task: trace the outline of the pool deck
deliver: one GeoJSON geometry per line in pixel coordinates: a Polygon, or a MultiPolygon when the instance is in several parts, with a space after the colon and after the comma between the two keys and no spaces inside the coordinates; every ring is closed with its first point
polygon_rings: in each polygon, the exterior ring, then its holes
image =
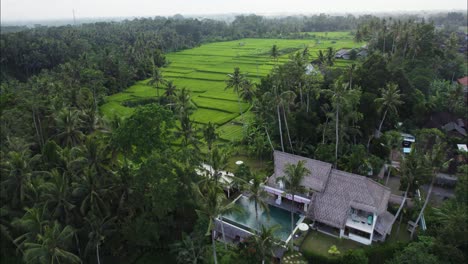
{"type": "MultiPolygon", "coordinates": [[[[266,199],[265,198],[265,202],[273,206],[280,208],[289,212],[291,212],[291,203],[289,200],[285,199],[283,200],[281,204],[278,205],[276,202],[276,197],[270,196],[266,199]]],[[[293,206],[293,209],[297,209],[293,212],[300,215],[305,215],[305,213],[302,209],[303,207],[302,204],[299,208],[299,206],[293,206]]]]}

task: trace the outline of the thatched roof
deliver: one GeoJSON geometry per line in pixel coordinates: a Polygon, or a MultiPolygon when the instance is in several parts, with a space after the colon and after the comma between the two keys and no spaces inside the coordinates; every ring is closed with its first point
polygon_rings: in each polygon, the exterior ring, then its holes
{"type": "Polygon", "coordinates": [[[304,187],[320,192],[324,190],[326,184],[331,170],[331,164],[324,162],[303,157],[279,151],[274,151],[274,160],[275,168],[274,173],[269,179],[268,185],[273,186],[278,188],[279,187],[275,180],[279,177],[284,176],[284,170],[287,164],[296,164],[300,161],[304,160],[306,161],[305,166],[311,173],[304,178],[302,183],[304,187]]]}
{"type": "Polygon", "coordinates": [[[390,196],[390,189],[366,177],[346,172],[333,169],[331,172],[329,181],[323,193],[318,193],[314,194],[314,198],[308,212],[308,216],[320,222],[339,228],[343,228],[347,218],[351,207],[357,209],[374,213],[379,216],[385,212],[387,208],[388,200],[390,196]]]}
{"type": "Polygon", "coordinates": [[[379,234],[384,235],[390,234],[394,220],[395,216],[390,213],[386,211],[377,218],[377,221],[375,227],[375,232],[376,230],[379,234]]]}
{"type": "Polygon", "coordinates": [[[350,211],[350,207],[374,213],[379,216],[386,212],[388,201],[391,193],[390,189],[364,176],[333,169],[331,164],[324,162],[278,151],[274,151],[275,170],[273,175],[269,178],[268,185],[279,188],[276,179],[284,175],[284,169],[287,164],[297,164],[300,160],[305,160],[305,166],[312,172],[304,178],[302,183],[304,187],[317,191],[312,195],[311,204],[307,213],[308,217],[315,220],[334,227],[343,228],[350,211]]]}

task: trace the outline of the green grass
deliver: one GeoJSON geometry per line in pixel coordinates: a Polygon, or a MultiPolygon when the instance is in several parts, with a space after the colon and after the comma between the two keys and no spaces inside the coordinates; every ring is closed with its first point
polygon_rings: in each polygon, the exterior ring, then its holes
{"type": "Polygon", "coordinates": [[[317,254],[328,257],[332,256],[328,252],[331,246],[336,245],[339,251],[343,254],[350,249],[355,249],[363,246],[363,245],[348,239],[341,239],[337,238],[315,231],[309,231],[301,246],[301,250],[306,256],[308,252],[317,254]]]}
{"type": "MultiPolygon", "coordinates": [[[[193,102],[195,103],[197,107],[202,108],[212,109],[231,113],[235,113],[238,114],[240,110],[239,107],[239,103],[236,101],[217,99],[213,98],[201,97],[197,97],[193,98],[193,102]]],[[[240,108],[241,108],[243,112],[247,110],[249,106],[249,104],[240,102],[240,108]]]]}
{"type": "Polygon", "coordinates": [[[218,125],[222,125],[226,123],[234,118],[239,114],[235,113],[229,113],[210,109],[202,108],[198,108],[192,116],[191,116],[195,122],[199,123],[206,124],[209,122],[211,122],[218,125]]]}
{"type": "Polygon", "coordinates": [[[221,139],[229,141],[237,141],[242,139],[243,131],[243,126],[241,125],[228,123],[222,126],[218,129],[218,133],[219,133],[221,139]]]}
{"type": "MultiPolygon", "coordinates": [[[[234,126],[228,122],[232,120],[239,122],[239,108],[237,104],[237,94],[231,89],[226,90],[226,84],[227,74],[232,73],[235,67],[239,67],[242,73],[246,74],[251,81],[258,83],[261,77],[266,76],[273,68],[277,64],[285,63],[294,52],[308,47],[311,55],[310,60],[315,59],[319,50],[324,50],[331,46],[336,49],[345,48],[360,47],[363,43],[354,43],[349,32],[308,32],[305,39],[254,39],[250,38],[233,41],[218,42],[202,45],[200,47],[167,54],[169,65],[162,69],[164,78],[173,81],[178,88],[185,87],[192,91],[192,100],[199,108],[192,116],[196,122],[204,124],[211,122],[221,125],[218,130],[222,139],[229,140],[235,140],[242,136],[238,127],[234,126]],[[269,56],[269,52],[274,43],[278,46],[281,55],[276,62],[269,56]]],[[[156,89],[147,85],[148,79],[137,83],[123,92],[107,97],[106,103],[101,107],[101,111],[106,118],[115,115],[126,117],[133,113],[133,108],[121,104],[127,101],[136,100],[145,98],[156,97],[156,89]]],[[[336,60],[336,67],[346,67],[352,61],[336,60]]],[[[248,103],[242,102],[242,111],[246,111],[249,107],[248,103]]],[[[163,95],[162,87],[159,92],[163,95]]]]}

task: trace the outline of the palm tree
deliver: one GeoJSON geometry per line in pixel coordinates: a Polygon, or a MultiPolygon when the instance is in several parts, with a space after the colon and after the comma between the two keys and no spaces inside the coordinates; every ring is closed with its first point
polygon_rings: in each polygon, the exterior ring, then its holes
{"type": "Polygon", "coordinates": [[[98,264],[100,264],[100,251],[99,249],[101,244],[102,244],[106,237],[110,235],[114,230],[114,222],[116,219],[116,217],[108,217],[102,218],[98,217],[91,213],[85,219],[88,227],[87,230],[90,230],[88,236],[88,242],[85,251],[85,255],[89,255],[89,252],[95,251],[96,256],[98,264]]]}
{"type": "Polygon", "coordinates": [[[387,185],[393,166],[392,165],[392,159],[394,151],[400,146],[401,142],[401,136],[399,132],[397,131],[391,130],[393,131],[388,131],[384,134],[385,144],[381,144],[389,150],[389,156],[387,161],[387,165],[388,169],[387,178],[385,182],[385,185],[387,185]]]}
{"type": "Polygon", "coordinates": [[[260,228],[260,223],[258,217],[258,208],[262,209],[264,211],[269,212],[269,208],[267,202],[266,204],[265,200],[268,196],[268,194],[264,189],[262,185],[263,185],[262,178],[257,175],[254,174],[251,183],[246,184],[245,189],[249,194],[249,201],[254,202],[256,218],[258,228],[260,228]]]}
{"type": "Polygon", "coordinates": [[[166,83],[166,89],[164,93],[164,96],[167,98],[168,104],[170,107],[171,110],[174,103],[174,96],[175,98],[177,88],[176,85],[174,85],[172,80],[171,80],[166,83]]]}
{"type": "Polygon", "coordinates": [[[400,100],[401,95],[399,92],[398,85],[396,84],[387,84],[386,89],[381,89],[381,94],[383,95],[379,98],[375,99],[375,102],[379,104],[379,109],[381,112],[384,108],[385,110],[382,119],[379,125],[378,132],[379,136],[380,135],[382,126],[386,117],[387,113],[389,110],[395,113],[397,113],[398,112],[397,107],[402,104],[404,103],[404,102],[400,100]]]}
{"type": "Polygon", "coordinates": [[[240,97],[244,100],[250,103],[252,102],[255,96],[254,84],[247,79],[245,79],[240,92],[240,97]]]}
{"type": "Polygon", "coordinates": [[[67,223],[69,215],[71,211],[76,206],[72,203],[70,185],[65,173],[61,173],[57,170],[53,169],[50,173],[51,178],[38,187],[41,192],[41,200],[45,202],[45,207],[49,209],[52,213],[52,218],[61,220],[61,222],[67,223]]]}
{"type": "Polygon", "coordinates": [[[160,70],[157,66],[153,64],[153,68],[152,72],[151,79],[148,83],[150,85],[155,87],[157,91],[157,96],[159,99],[159,87],[160,85],[165,83],[165,81],[161,71],[160,70]]]}
{"type": "Polygon", "coordinates": [[[423,205],[419,214],[415,222],[416,223],[411,231],[411,238],[412,238],[416,229],[417,225],[421,219],[421,218],[428,203],[432,192],[435,179],[440,170],[448,165],[450,161],[445,161],[445,152],[446,146],[441,142],[439,138],[436,138],[436,143],[424,156],[424,164],[426,167],[431,169],[431,181],[430,186],[423,205]]]}
{"type": "MultiPolygon", "coordinates": [[[[219,216],[223,214],[231,211],[235,208],[233,203],[228,203],[225,195],[222,189],[217,183],[212,183],[203,185],[204,189],[202,194],[199,185],[194,185],[194,191],[198,197],[199,209],[195,211],[201,216],[203,215],[209,218],[208,229],[206,235],[211,235],[213,252],[213,257],[215,264],[217,264],[217,257],[215,239],[215,229],[216,221],[219,216]]],[[[227,250],[223,221],[219,221],[221,226],[224,244],[227,250]]]]}
{"type": "Polygon", "coordinates": [[[23,258],[26,263],[81,263],[80,258],[67,250],[67,245],[69,245],[72,237],[74,234],[74,230],[69,226],[61,227],[59,223],[56,220],[52,226],[46,225],[43,230],[43,233],[39,234],[37,238],[37,242],[31,242],[25,243],[25,248],[23,258]]]}
{"type": "Polygon", "coordinates": [[[57,139],[62,146],[74,146],[82,141],[84,135],[81,130],[83,122],[80,117],[80,111],[70,108],[66,109],[64,108],[58,112],[55,118],[57,132],[54,137],[57,139]]]}
{"type": "Polygon", "coordinates": [[[244,123],[242,109],[240,102],[240,95],[242,89],[247,85],[245,84],[249,84],[246,80],[245,75],[241,74],[239,67],[235,67],[237,68],[234,68],[234,72],[232,74],[228,74],[228,79],[224,82],[226,82],[226,86],[224,90],[232,88],[234,91],[238,96],[238,100],[239,110],[242,120],[243,124],[244,123]]]}
{"type": "Polygon", "coordinates": [[[344,84],[339,81],[336,81],[333,86],[333,90],[324,90],[324,92],[329,94],[331,97],[333,105],[335,112],[335,168],[337,168],[338,155],[339,141],[339,125],[340,109],[342,105],[346,104],[347,99],[349,93],[348,84],[344,84]]]}
{"type": "Polygon", "coordinates": [[[317,59],[320,65],[321,66],[325,64],[326,60],[326,58],[322,50],[319,50],[317,55],[317,59]]]}
{"type": "Polygon", "coordinates": [[[180,120],[181,118],[182,117],[186,117],[190,115],[196,110],[196,106],[194,104],[191,100],[191,98],[190,91],[186,88],[184,87],[177,92],[176,93],[175,104],[176,108],[176,112],[179,117],[180,120]]]}
{"type": "Polygon", "coordinates": [[[90,211],[97,215],[102,216],[107,216],[109,212],[109,209],[106,202],[105,195],[110,190],[103,186],[100,180],[101,180],[94,170],[87,168],[83,171],[83,175],[79,177],[78,181],[73,183],[72,185],[74,188],[73,195],[80,199],[80,211],[82,215],[86,215],[90,211]]]}
{"type": "MultiPolygon", "coordinates": [[[[292,195],[291,207],[290,212],[291,210],[291,235],[294,230],[294,211],[293,213],[294,198],[296,193],[304,192],[304,189],[302,185],[302,181],[305,176],[311,173],[305,166],[305,160],[299,162],[296,164],[286,164],[284,171],[285,175],[277,178],[277,182],[283,182],[285,187],[286,192],[292,195]]],[[[291,240],[291,248],[292,246],[292,238],[291,240]]]]}
{"type": "Polygon", "coordinates": [[[268,99],[270,98],[266,98],[260,97],[262,98],[257,98],[254,100],[254,104],[253,111],[257,116],[258,124],[263,127],[267,136],[272,151],[274,151],[274,149],[267,127],[267,119],[268,121],[271,115],[270,112],[270,106],[269,108],[267,101],[264,99],[268,99]]]}
{"type": "Polygon", "coordinates": [[[11,200],[11,204],[13,208],[20,208],[24,206],[26,201],[29,197],[28,192],[31,188],[31,178],[33,173],[31,170],[29,155],[27,151],[19,152],[12,152],[14,151],[8,153],[9,158],[2,165],[4,171],[7,176],[6,178],[2,178],[1,187],[4,188],[7,197],[11,200]]]}
{"type": "Polygon", "coordinates": [[[79,148],[79,153],[84,160],[88,168],[93,169],[102,177],[107,176],[112,174],[113,161],[111,155],[110,157],[109,152],[110,152],[98,138],[90,136],[86,140],[84,145],[79,148]]]}
{"type": "Polygon", "coordinates": [[[172,245],[172,250],[177,256],[177,263],[183,264],[188,263],[194,264],[201,263],[205,263],[204,261],[206,246],[202,238],[195,235],[196,236],[186,235],[184,232],[182,235],[182,240],[177,242],[172,245]]]}
{"type": "Polygon", "coordinates": [[[225,169],[227,167],[228,161],[228,153],[225,151],[220,151],[216,146],[209,154],[209,160],[212,170],[213,168],[213,177],[212,177],[217,185],[218,181],[219,183],[220,171],[225,169]]]}
{"type": "Polygon", "coordinates": [[[182,137],[182,142],[181,146],[183,151],[189,151],[183,155],[188,160],[189,156],[194,157],[192,153],[187,153],[193,151],[193,149],[188,148],[191,143],[196,150],[198,150],[198,140],[196,136],[197,131],[190,119],[190,115],[196,110],[196,107],[191,100],[190,91],[184,87],[176,93],[176,111],[178,118],[180,122],[180,127],[178,127],[178,135],[182,137]]]}
{"type": "Polygon", "coordinates": [[[43,226],[49,222],[45,220],[46,214],[46,207],[41,207],[37,206],[32,208],[25,208],[25,212],[23,216],[12,221],[12,226],[19,230],[23,234],[18,237],[14,240],[14,244],[19,246],[17,248],[23,249],[25,243],[30,242],[34,242],[39,234],[43,233],[43,226]]]}
{"type": "Polygon", "coordinates": [[[336,53],[334,49],[331,47],[329,47],[327,48],[326,59],[328,66],[333,66],[335,59],[335,53],[336,53]]]}
{"type": "Polygon", "coordinates": [[[275,236],[275,232],[279,229],[278,225],[270,227],[266,227],[262,224],[260,231],[255,234],[257,235],[252,236],[250,239],[254,244],[258,253],[261,257],[262,261],[262,264],[264,264],[267,257],[275,257],[274,250],[279,242],[275,236]]]}
{"type": "Polygon", "coordinates": [[[208,150],[211,151],[213,143],[215,142],[218,137],[218,135],[216,131],[216,126],[214,123],[210,122],[208,122],[207,126],[206,124],[203,130],[203,136],[208,146],[208,150]]]}
{"type": "MultiPolygon", "coordinates": [[[[268,102],[269,101],[272,106],[276,106],[278,122],[280,137],[282,151],[284,152],[284,148],[282,131],[281,120],[280,109],[291,102],[295,96],[294,92],[292,91],[285,91],[283,92],[279,91],[279,87],[276,85],[274,85],[272,90],[274,91],[272,92],[268,92],[264,93],[263,97],[264,101],[268,102]]],[[[290,145],[292,150],[292,144],[290,140],[290,145]]]]}
{"type": "Polygon", "coordinates": [[[279,55],[279,50],[276,44],[274,44],[271,49],[270,51],[270,55],[276,62],[277,63],[279,55]]]}

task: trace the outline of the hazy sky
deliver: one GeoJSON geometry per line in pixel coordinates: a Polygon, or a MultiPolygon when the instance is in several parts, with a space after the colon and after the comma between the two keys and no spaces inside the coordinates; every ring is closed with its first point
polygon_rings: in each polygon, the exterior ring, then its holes
{"type": "Polygon", "coordinates": [[[377,11],[408,11],[431,10],[467,10],[467,0],[345,0],[285,0],[281,1],[273,0],[199,0],[195,1],[183,0],[0,0],[1,10],[1,21],[35,20],[72,18],[72,10],[74,9],[77,18],[132,16],[146,16],[182,14],[209,14],[232,13],[257,13],[261,14],[286,12],[291,13],[314,13],[325,12],[329,13],[377,11]]]}

